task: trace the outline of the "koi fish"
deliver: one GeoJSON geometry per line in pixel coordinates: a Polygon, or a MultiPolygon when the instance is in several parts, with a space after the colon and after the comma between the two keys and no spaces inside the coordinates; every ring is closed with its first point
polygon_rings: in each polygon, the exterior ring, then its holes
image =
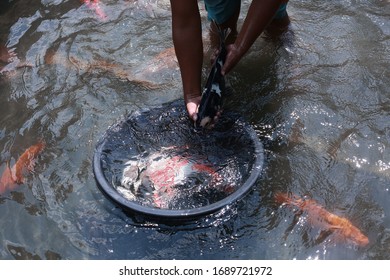
{"type": "Polygon", "coordinates": [[[144,88],[153,90],[162,88],[164,82],[161,78],[165,71],[176,69],[178,65],[173,47],[162,51],[150,60],[144,63],[140,70],[136,71],[132,71],[128,66],[105,59],[98,59],[90,61],[82,59],[78,57],[72,56],[69,57],[52,51],[47,52],[44,58],[47,65],[60,65],[70,69],[76,67],[81,71],[91,72],[96,70],[107,72],[122,80],[126,80],[139,86],[144,88]]]}
{"type": "Polygon", "coordinates": [[[100,20],[106,20],[107,18],[107,16],[100,6],[99,4],[99,0],[82,0],[83,3],[90,9],[94,11],[100,20]]]}
{"type": "Polygon", "coordinates": [[[225,62],[227,52],[225,44],[225,40],[229,29],[222,30],[218,28],[218,32],[220,37],[220,44],[219,53],[212,67],[210,72],[205,86],[203,90],[202,95],[201,101],[198,110],[198,117],[195,124],[196,127],[201,127],[205,128],[211,124],[214,118],[221,109],[222,106],[223,96],[226,90],[225,87],[225,81],[224,77],[221,73],[222,68],[225,62]]]}
{"type": "Polygon", "coordinates": [[[149,74],[155,73],[159,73],[163,70],[172,69],[177,69],[178,67],[178,62],[176,56],[174,47],[170,47],[170,48],[165,49],[159,53],[149,61],[145,63],[145,64],[141,69],[141,76],[146,76],[149,74]]]}
{"type": "Polygon", "coordinates": [[[359,246],[364,246],[368,245],[369,241],[368,237],[366,236],[355,226],[347,219],[336,215],[327,211],[320,205],[315,201],[310,199],[306,200],[296,197],[290,197],[284,193],[275,193],[275,200],[279,203],[297,207],[303,211],[307,212],[308,219],[311,223],[316,225],[330,230],[335,233],[338,240],[347,240],[351,241],[359,246]]]}
{"type": "MultiPolygon", "coordinates": [[[[161,152],[156,152],[148,157],[144,160],[131,160],[126,163],[126,167],[123,172],[121,182],[122,187],[117,190],[129,200],[135,200],[137,195],[141,190],[141,186],[149,193],[153,194],[153,201],[156,206],[164,208],[164,198],[172,199],[175,195],[175,186],[185,183],[190,176],[197,173],[201,173],[211,178],[211,182],[216,183],[220,182],[222,178],[218,174],[214,168],[208,163],[195,162],[184,156],[178,155],[171,156],[167,153],[161,152]]],[[[225,191],[231,191],[228,186],[225,191]]]]}
{"type": "Polygon", "coordinates": [[[41,141],[36,144],[30,147],[23,153],[12,167],[12,168],[7,167],[4,171],[0,180],[0,195],[8,190],[12,190],[16,188],[20,184],[24,182],[24,176],[27,171],[32,171],[34,167],[35,160],[39,153],[43,150],[45,146],[44,142],[41,141]]]}

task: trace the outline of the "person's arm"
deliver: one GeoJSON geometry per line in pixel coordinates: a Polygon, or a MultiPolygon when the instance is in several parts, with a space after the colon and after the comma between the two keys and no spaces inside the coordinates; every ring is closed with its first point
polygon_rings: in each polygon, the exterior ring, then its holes
{"type": "Polygon", "coordinates": [[[286,0],[253,0],[250,6],[242,27],[236,39],[235,43],[227,46],[228,53],[222,72],[223,75],[227,74],[240,60],[242,58],[271,21],[279,7],[286,0]]]}
{"type": "Polygon", "coordinates": [[[172,20],[172,33],[175,50],[181,73],[184,94],[184,98],[189,116],[195,121],[197,116],[196,111],[201,99],[201,72],[203,60],[203,52],[202,33],[201,20],[197,0],[171,0],[172,20]]]}

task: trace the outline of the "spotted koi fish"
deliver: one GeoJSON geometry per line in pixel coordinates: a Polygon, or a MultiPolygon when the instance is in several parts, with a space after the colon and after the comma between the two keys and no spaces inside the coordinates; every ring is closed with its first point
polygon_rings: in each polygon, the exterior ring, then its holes
{"type": "Polygon", "coordinates": [[[320,205],[315,201],[310,199],[306,200],[295,196],[291,197],[284,193],[276,193],[275,198],[276,202],[299,208],[307,213],[309,222],[318,226],[332,231],[336,235],[336,239],[345,241],[346,240],[350,241],[362,247],[369,244],[369,239],[355,226],[347,219],[336,215],[327,211],[320,205]]]}
{"type": "Polygon", "coordinates": [[[198,117],[196,121],[195,126],[199,128],[201,127],[204,128],[209,126],[212,122],[214,118],[221,109],[222,107],[223,96],[226,90],[225,85],[225,79],[221,72],[223,66],[226,58],[227,52],[225,44],[225,40],[228,33],[228,29],[224,30],[218,29],[218,31],[220,38],[220,44],[219,53],[214,63],[210,72],[205,86],[203,90],[202,95],[201,101],[198,110],[198,117]]]}
{"type": "Polygon", "coordinates": [[[4,171],[1,177],[0,182],[0,195],[7,191],[15,189],[18,185],[23,183],[25,178],[24,177],[27,171],[31,172],[33,169],[35,160],[39,153],[43,150],[45,146],[44,142],[41,141],[36,144],[28,148],[18,159],[15,164],[11,168],[7,167],[4,171]]]}
{"type": "MultiPolygon", "coordinates": [[[[153,197],[154,204],[160,208],[164,208],[165,201],[172,199],[175,195],[176,190],[175,186],[185,183],[189,176],[198,173],[202,173],[208,176],[212,182],[217,183],[223,180],[213,167],[207,163],[195,162],[184,156],[178,155],[171,156],[163,151],[157,152],[147,157],[145,161],[133,160],[128,161],[122,175],[121,183],[124,188],[117,189],[125,198],[132,200],[136,199],[135,195],[139,192],[140,187],[147,188],[153,197]]],[[[231,191],[227,185],[223,190],[227,192],[231,191]]]]}

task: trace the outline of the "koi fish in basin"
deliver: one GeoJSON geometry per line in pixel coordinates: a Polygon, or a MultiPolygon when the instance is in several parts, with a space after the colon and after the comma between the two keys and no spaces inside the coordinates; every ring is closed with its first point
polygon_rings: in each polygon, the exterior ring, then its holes
{"type": "Polygon", "coordinates": [[[226,93],[225,79],[221,72],[223,66],[226,58],[227,52],[225,44],[225,39],[228,33],[228,29],[224,30],[218,29],[218,31],[220,38],[220,44],[219,53],[214,63],[210,72],[205,86],[203,90],[202,95],[201,101],[198,110],[198,117],[195,124],[196,127],[201,127],[205,128],[212,124],[215,117],[222,108],[223,95],[226,93]]]}
{"type": "Polygon", "coordinates": [[[123,187],[117,189],[128,199],[132,200],[136,200],[136,196],[143,190],[152,195],[153,203],[160,208],[166,208],[166,204],[170,199],[174,198],[178,189],[177,186],[186,184],[191,176],[195,176],[201,174],[204,178],[208,178],[212,184],[216,184],[222,180],[214,168],[210,164],[194,161],[185,156],[179,155],[170,156],[168,153],[161,152],[157,152],[140,161],[136,160],[132,160],[128,161],[122,175],[121,183],[123,187]]]}
{"type": "Polygon", "coordinates": [[[368,237],[363,234],[358,228],[351,223],[348,219],[341,217],[329,212],[316,202],[316,201],[309,199],[306,200],[295,196],[291,197],[284,193],[276,193],[275,198],[276,202],[294,207],[297,207],[301,210],[307,213],[309,222],[314,225],[318,226],[327,230],[331,230],[336,235],[336,239],[340,241],[350,241],[362,247],[368,245],[369,241],[368,237]]]}
{"type": "Polygon", "coordinates": [[[33,170],[35,161],[37,157],[44,148],[46,144],[41,141],[36,144],[31,146],[27,149],[25,151],[18,159],[15,164],[11,168],[7,167],[4,171],[1,177],[0,182],[0,194],[2,194],[8,190],[12,190],[16,188],[20,184],[24,182],[24,177],[27,172],[31,172],[33,170]]]}

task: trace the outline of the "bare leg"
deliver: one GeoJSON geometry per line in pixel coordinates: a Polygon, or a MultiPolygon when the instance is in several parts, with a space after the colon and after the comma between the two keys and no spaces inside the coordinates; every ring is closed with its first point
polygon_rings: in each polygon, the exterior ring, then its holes
{"type": "Polygon", "coordinates": [[[272,39],[273,37],[273,39],[277,38],[287,30],[290,23],[290,20],[287,14],[285,17],[277,19],[272,20],[265,30],[264,32],[266,36],[272,39]]]}
{"type": "MultiPolygon", "coordinates": [[[[237,27],[237,23],[240,12],[239,8],[227,21],[221,24],[219,24],[219,28],[224,29],[229,28],[230,32],[226,40],[226,44],[233,44],[236,39],[238,34],[237,27]]],[[[216,49],[219,47],[219,43],[220,39],[218,33],[218,29],[214,22],[211,22],[210,25],[210,33],[209,31],[211,45],[212,49],[216,49]]]]}

